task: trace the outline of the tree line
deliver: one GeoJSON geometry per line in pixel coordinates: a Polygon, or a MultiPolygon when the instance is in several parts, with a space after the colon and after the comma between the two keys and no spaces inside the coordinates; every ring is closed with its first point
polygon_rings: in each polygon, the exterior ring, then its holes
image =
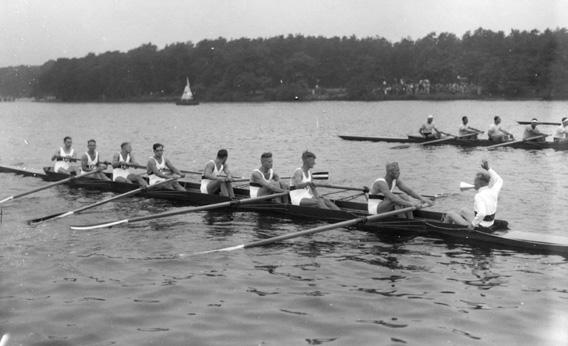
{"type": "Polygon", "coordinates": [[[416,40],[406,38],[393,43],[383,38],[334,37],[330,38],[296,35],[252,39],[244,38],[229,41],[223,38],[202,40],[195,45],[191,42],[170,44],[161,49],[149,43],[126,52],[113,51],[100,54],[90,54],[81,58],[61,58],[38,67],[13,67],[0,69],[0,94],[56,99],[62,101],[142,101],[170,100],[179,97],[188,76],[194,93],[201,101],[258,101],[306,99],[330,99],[375,100],[395,98],[523,98],[568,99],[568,29],[522,31],[512,30],[509,34],[479,28],[460,37],[450,33],[432,33],[416,40]]]}

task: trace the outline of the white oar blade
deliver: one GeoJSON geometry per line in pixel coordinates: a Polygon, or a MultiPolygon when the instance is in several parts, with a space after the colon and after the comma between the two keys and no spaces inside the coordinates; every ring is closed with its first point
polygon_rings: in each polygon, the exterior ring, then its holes
{"type": "Polygon", "coordinates": [[[474,185],[473,185],[469,183],[464,182],[460,182],[460,191],[471,190],[469,189],[474,189],[474,185]]]}
{"type": "MultiPolygon", "coordinates": [[[[240,244],[240,245],[219,249],[204,251],[195,253],[192,255],[199,255],[212,253],[219,252],[227,252],[242,249],[244,249],[245,245],[246,244],[240,244]]],[[[184,257],[189,256],[186,254],[182,254],[184,253],[180,254],[179,253],[179,257],[184,257]]]]}
{"type": "Polygon", "coordinates": [[[9,196],[11,197],[8,197],[2,200],[0,200],[0,203],[3,203],[11,200],[14,199],[14,196],[9,196]]]}
{"type": "Polygon", "coordinates": [[[123,219],[125,220],[121,220],[107,223],[94,225],[74,226],[70,226],[71,229],[76,230],[89,230],[102,228],[111,227],[122,224],[127,223],[128,223],[129,219],[123,219]]]}

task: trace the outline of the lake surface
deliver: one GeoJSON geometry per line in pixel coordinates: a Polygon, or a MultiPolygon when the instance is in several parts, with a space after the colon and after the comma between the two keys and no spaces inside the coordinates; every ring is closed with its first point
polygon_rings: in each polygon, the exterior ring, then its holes
{"type": "MultiPolygon", "coordinates": [[[[417,344],[480,345],[485,344],[568,345],[568,263],[567,258],[488,249],[417,236],[397,244],[376,234],[340,229],[261,248],[180,258],[176,255],[224,247],[317,226],[321,224],[252,213],[201,212],[109,229],[73,232],[67,226],[146,215],[176,208],[171,203],[137,198],[122,199],[65,219],[28,227],[26,220],[87,205],[114,195],[59,186],[2,205],[0,232],[0,334],[10,333],[10,345],[391,345],[417,344]]],[[[350,142],[339,139],[337,134],[394,137],[415,133],[428,114],[434,114],[438,128],[456,134],[462,115],[469,115],[471,126],[486,130],[494,115],[501,115],[504,127],[520,138],[523,128],[515,120],[557,121],[568,114],[568,102],[453,101],[449,102],[396,101],[233,104],[202,104],[193,108],[164,104],[90,104],[0,103],[0,164],[42,169],[67,134],[73,137],[76,153],[85,152],[87,139],[96,138],[101,158],[109,161],[124,140],[132,143],[137,160],[144,165],[154,142],[164,143],[167,156],[178,168],[200,171],[221,147],[229,150],[229,164],[234,174],[247,176],[258,165],[261,152],[273,151],[276,173],[288,175],[301,164],[300,155],[306,148],[317,154],[316,171],[330,171],[330,184],[356,186],[369,185],[384,174],[384,164],[393,160],[400,162],[402,180],[424,194],[459,192],[459,181],[471,182],[483,158],[506,180],[500,198],[498,217],[509,221],[512,229],[544,237],[566,237],[568,198],[568,152],[548,150],[532,151],[505,148],[489,152],[482,148],[465,149],[446,146],[392,150],[393,143],[350,142]]],[[[0,198],[27,191],[46,183],[38,179],[0,173],[0,198]]],[[[432,210],[441,211],[472,206],[472,190],[437,200],[432,210]]],[[[554,127],[541,127],[550,134],[554,127]]],[[[198,175],[186,177],[197,182],[198,175]]]]}

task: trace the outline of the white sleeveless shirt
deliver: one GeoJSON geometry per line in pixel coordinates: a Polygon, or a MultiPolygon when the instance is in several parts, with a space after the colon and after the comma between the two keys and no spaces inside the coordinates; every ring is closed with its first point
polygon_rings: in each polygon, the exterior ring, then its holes
{"type": "MultiPolygon", "coordinates": [[[[205,178],[203,175],[202,178],[200,188],[201,193],[208,193],[207,188],[210,182],[214,181],[213,180],[205,178]]],[[[214,165],[213,175],[216,177],[219,176],[224,169],[224,165],[221,165],[219,169],[217,167],[214,160],[211,160],[207,163],[212,162],[214,165]]]]}
{"type": "MultiPolygon", "coordinates": [[[[383,200],[382,199],[369,197],[368,202],[368,213],[371,214],[377,214],[378,206],[383,200]]],[[[396,186],[397,181],[394,179],[391,186],[390,191],[393,192],[396,186]]],[[[388,184],[384,178],[377,178],[373,184],[380,181],[384,181],[387,185],[388,187],[388,184]]]]}
{"type": "Polygon", "coordinates": [[[81,168],[81,174],[84,174],[90,172],[94,169],[95,169],[97,165],[99,162],[99,154],[97,150],[95,153],[95,158],[93,159],[92,160],[88,152],[84,152],[87,157],[87,163],[88,169],[89,170],[85,171],[81,168]]]}
{"type": "MultiPolygon", "coordinates": [[[[164,181],[167,179],[158,176],[152,172],[149,172],[148,175],[149,181],[149,185],[153,185],[160,182],[164,181]]],[[[162,156],[162,160],[163,161],[159,162],[153,156],[149,158],[153,159],[156,163],[156,166],[159,171],[162,172],[166,169],[166,161],[165,157],[162,156]]]]}
{"type": "MultiPolygon", "coordinates": [[[[251,182],[249,184],[250,198],[254,198],[258,197],[258,191],[260,190],[261,186],[261,185],[251,182]]],[[[269,183],[273,181],[273,169],[269,169],[269,177],[267,180],[265,177],[263,173],[263,172],[258,169],[253,170],[253,173],[256,172],[260,173],[265,182],[269,183]]]]}
{"type": "Polygon", "coordinates": [[[68,170],[70,167],[70,160],[68,159],[72,158],[72,157],[74,153],[74,149],[72,148],[70,152],[71,153],[65,153],[64,148],[60,147],[59,151],[59,155],[63,158],[54,162],[53,171],[57,173],[60,169],[64,169],[68,170]]]}
{"type": "MultiPolygon", "coordinates": [[[[290,190],[290,199],[292,204],[299,206],[302,199],[306,198],[310,199],[314,197],[309,186],[307,186],[302,189],[298,189],[290,190]]],[[[312,180],[311,170],[308,170],[308,175],[306,176],[302,168],[297,168],[294,174],[299,170],[302,172],[302,183],[311,182],[312,180]]],[[[293,183],[293,179],[291,179],[290,184],[292,187],[293,183]]]]}
{"type": "Polygon", "coordinates": [[[129,152],[127,155],[126,159],[123,158],[122,153],[119,153],[119,162],[120,166],[116,168],[113,169],[113,181],[117,181],[115,180],[119,177],[121,177],[125,179],[130,175],[130,171],[127,166],[123,165],[122,164],[123,163],[129,163],[131,162],[131,158],[129,152]]]}

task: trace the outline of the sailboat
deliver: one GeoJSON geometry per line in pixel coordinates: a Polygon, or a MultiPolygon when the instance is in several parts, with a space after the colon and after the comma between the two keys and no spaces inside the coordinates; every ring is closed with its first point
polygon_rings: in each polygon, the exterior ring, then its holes
{"type": "Polygon", "coordinates": [[[199,101],[195,98],[191,90],[189,80],[187,76],[186,79],[186,85],[184,89],[183,93],[180,99],[176,103],[176,105],[198,105],[199,101]]]}

